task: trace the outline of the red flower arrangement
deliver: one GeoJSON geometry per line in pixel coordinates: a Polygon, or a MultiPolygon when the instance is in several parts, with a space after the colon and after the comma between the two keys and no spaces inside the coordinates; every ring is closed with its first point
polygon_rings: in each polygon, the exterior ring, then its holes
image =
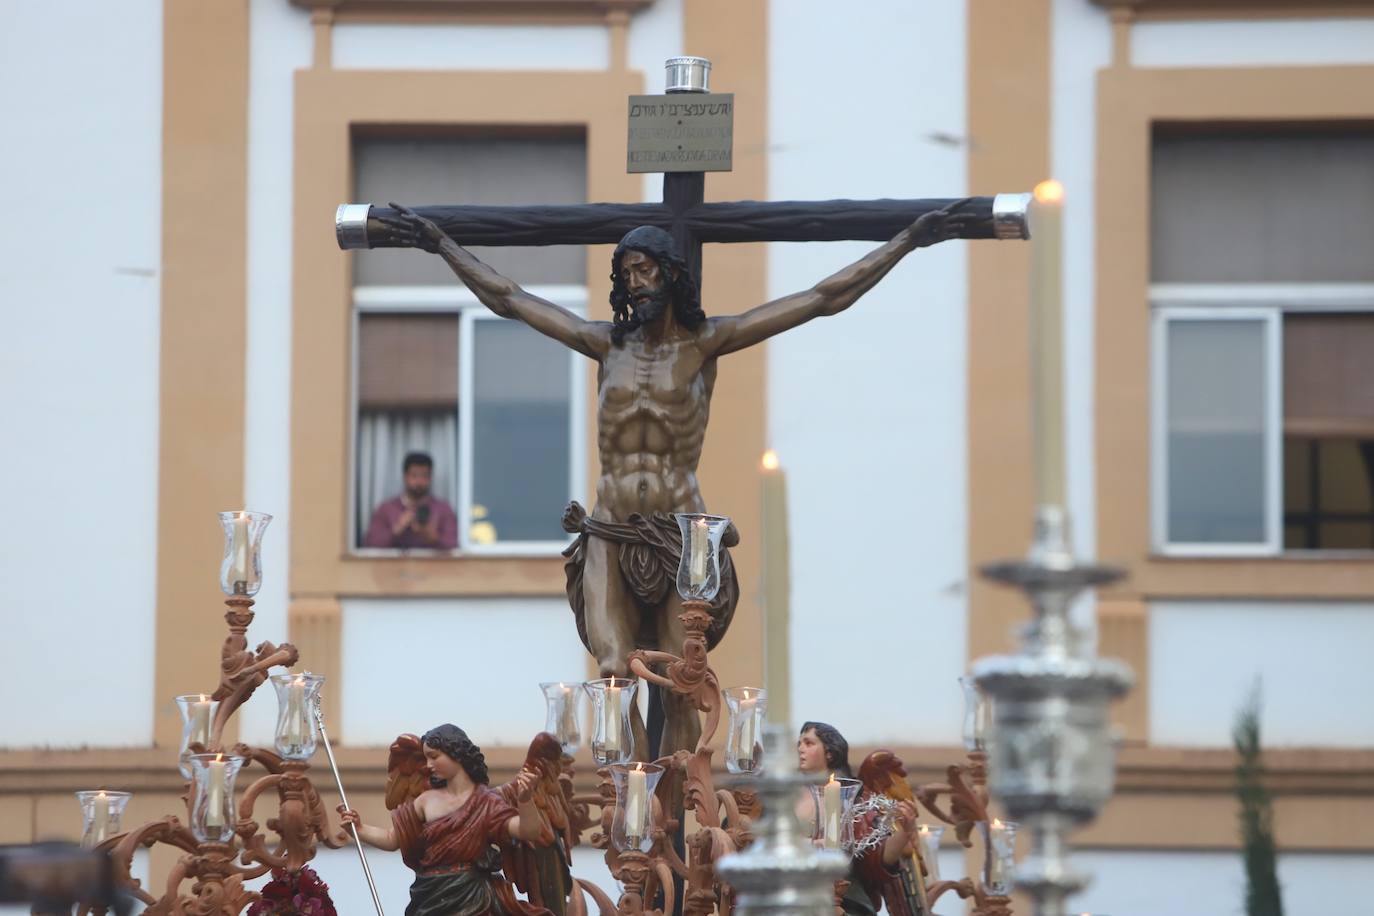
{"type": "Polygon", "coordinates": [[[261,890],[261,898],[248,909],[247,916],[338,916],[327,886],[311,867],[305,866],[295,875],[284,869],[272,869],[271,879],[261,890]]]}

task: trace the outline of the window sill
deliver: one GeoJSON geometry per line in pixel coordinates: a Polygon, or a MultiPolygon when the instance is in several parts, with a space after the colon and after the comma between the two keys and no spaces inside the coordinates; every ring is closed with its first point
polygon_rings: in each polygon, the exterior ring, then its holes
{"type": "Polygon", "coordinates": [[[1211,562],[1232,563],[1269,562],[1278,563],[1288,562],[1300,564],[1313,563],[1368,563],[1374,559],[1374,550],[1307,550],[1287,551],[1276,554],[1250,553],[1236,553],[1232,554],[1154,550],[1149,555],[1150,562],[1173,563],[1211,562]]]}
{"type": "Polygon", "coordinates": [[[563,558],[556,552],[538,555],[508,556],[479,555],[431,551],[379,551],[366,553],[344,552],[323,563],[300,562],[292,571],[291,589],[294,595],[330,595],[342,597],[551,597],[564,595],[566,587],[563,558]]]}

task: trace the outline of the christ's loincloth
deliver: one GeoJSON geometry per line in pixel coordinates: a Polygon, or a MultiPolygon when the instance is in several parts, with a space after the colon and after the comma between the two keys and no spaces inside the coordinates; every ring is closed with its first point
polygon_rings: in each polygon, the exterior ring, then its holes
{"type": "MultiPolygon", "coordinates": [[[[585,539],[590,536],[618,544],[618,563],[622,577],[640,610],[650,610],[661,607],[675,585],[682,551],[682,536],[674,515],[659,513],[647,517],[638,513],[631,514],[625,522],[602,521],[590,517],[582,506],[573,501],[565,512],[563,528],[579,536],[564,552],[568,599],[574,613],[579,636],[589,651],[593,651],[588,639],[583,581],[586,559],[585,539]]],[[[707,631],[708,649],[715,647],[725,634],[739,599],[738,581],[729,553],[723,548],[720,552],[720,589],[710,603],[712,622],[707,631]]],[[[722,548],[738,545],[739,535],[732,522],[722,538],[722,548]]],[[[680,647],[665,647],[663,651],[678,652],[680,647]]]]}

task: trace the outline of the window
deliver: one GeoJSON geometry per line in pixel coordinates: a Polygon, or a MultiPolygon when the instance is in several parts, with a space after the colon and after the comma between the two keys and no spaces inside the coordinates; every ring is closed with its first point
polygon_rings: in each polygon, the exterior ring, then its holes
{"type": "MultiPolygon", "coordinates": [[[[421,450],[433,458],[432,495],[453,507],[457,518],[457,548],[469,553],[548,553],[563,549],[569,537],[559,526],[563,504],[580,495],[585,475],[583,363],[570,351],[518,322],[501,319],[484,308],[436,255],[406,249],[358,252],[354,280],[355,341],[354,528],[357,546],[380,546],[365,540],[375,510],[402,491],[402,463],[406,454],[421,450]]],[[[585,199],[585,145],[580,137],[467,137],[443,139],[360,138],[354,143],[358,200],[375,202],[507,204],[580,202],[585,199]]],[[[585,252],[572,246],[553,248],[472,249],[479,257],[535,293],[576,312],[586,314],[585,252]]]]}
{"type": "Polygon", "coordinates": [[[1374,549],[1374,358],[1374,219],[1374,136],[1366,132],[1317,129],[1282,133],[1159,131],[1154,140],[1152,199],[1152,525],[1156,549],[1172,555],[1273,555],[1282,551],[1374,549]]]}

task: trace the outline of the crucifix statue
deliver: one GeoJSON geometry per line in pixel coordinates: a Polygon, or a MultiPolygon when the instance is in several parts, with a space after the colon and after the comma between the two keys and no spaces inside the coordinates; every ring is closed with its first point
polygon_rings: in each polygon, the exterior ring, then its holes
{"type": "MultiPolygon", "coordinates": [[[[680,600],[673,585],[678,559],[674,513],[707,511],[696,475],[706,431],[718,360],[818,317],[835,315],[849,308],[911,251],[953,238],[1025,238],[1025,195],[955,200],[704,203],[704,171],[687,156],[692,171],[673,171],[665,155],[663,204],[596,204],[550,207],[398,206],[344,205],[335,226],[341,248],[414,247],[438,254],[481,302],[499,316],[518,320],[598,364],[597,435],[601,472],[590,514],[573,502],[564,514],[564,527],[580,536],[569,551],[569,593],[581,635],[604,677],[628,677],[627,657],[636,647],[679,652],[683,641],[680,600]],[[700,256],[702,242],[841,240],[884,240],[873,252],[807,289],[734,315],[710,315],[699,300],[700,256]],[[587,320],[528,292],[475,257],[464,245],[594,244],[616,242],[612,263],[612,322],[587,320]]],[[[696,745],[699,718],[681,699],[665,692],[662,740],[652,741],[635,713],[636,757],[644,760],[696,745]]],[[[723,586],[713,608],[712,646],[723,636],[739,594],[728,560],[722,563],[723,586]]],[[[681,120],[732,106],[731,96],[707,96],[731,101],[682,108],[681,120]]],[[[688,72],[690,91],[704,92],[703,68],[688,72]]],[[[676,102],[655,107],[675,118],[676,102]]],[[[738,543],[738,534],[730,531],[724,544],[738,543]]]]}

